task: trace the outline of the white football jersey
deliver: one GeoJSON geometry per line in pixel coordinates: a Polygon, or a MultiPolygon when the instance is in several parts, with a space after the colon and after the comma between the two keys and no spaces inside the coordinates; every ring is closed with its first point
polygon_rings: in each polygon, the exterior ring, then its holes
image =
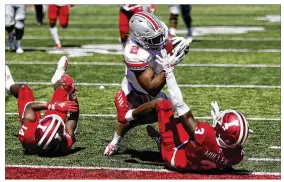
{"type": "Polygon", "coordinates": [[[147,50],[146,50],[130,38],[125,47],[124,52],[124,59],[126,66],[125,72],[126,78],[132,85],[136,90],[143,93],[148,94],[140,85],[136,78],[136,77],[133,71],[138,71],[145,70],[149,67],[151,67],[155,73],[156,75],[160,73],[161,72],[163,68],[157,64],[158,63],[154,60],[156,59],[156,55],[160,55],[161,57],[161,51],[147,50]]]}

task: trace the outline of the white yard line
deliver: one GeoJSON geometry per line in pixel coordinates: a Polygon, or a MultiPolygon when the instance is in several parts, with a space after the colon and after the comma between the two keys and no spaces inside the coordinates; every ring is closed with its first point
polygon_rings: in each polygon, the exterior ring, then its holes
{"type": "MultiPolygon", "coordinates": [[[[229,49],[217,48],[191,48],[190,51],[193,52],[262,52],[277,53],[281,51],[280,49],[233,49],[227,48],[229,49]]],[[[48,50],[50,51],[55,49],[51,47],[22,47],[25,51],[25,49],[36,50],[48,50]]],[[[62,48],[62,50],[68,49],[69,51],[74,50],[76,50],[81,47],[76,48],[72,47],[68,47],[66,48],[62,48]]],[[[95,48],[91,48],[90,48],[85,47],[80,49],[83,49],[88,50],[88,49],[92,50],[95,48]]],[[[9,48],[6,48],[6,50],[9,50],[9,48]]]]}
{"type": "MultiPolygon", "coordinates": [[[[272,64],[184,64],[182,63],[177,66],[184,67],[228,67],[247,68],[280,68],[281,66],[282,65],[272,64]]],[[[57,63],[57,61],[6,61],[5,64],[9,64],[9,65],[13,64],[18,65],[56,65],[57,63]]],[[[112,66],[125,66],[125,64],[124,63],[112,62],[69,62],[69,64],[80,65],[93,65],[112,66]]]]}
{"type": "Polygon", "coordinates": [[[279,149],[280,151],[281,147],[282,146],[272,146],[268,148],[273,149],[279,149]]]}
{"type": "Polygon", "coordinates": [[[248,158],[249,161],[253,161],[268,162],[281,162],[281,159],[279,158],[248,158]]]}
{"type": "MultiPolygon", "coordinates": [[[[194,40],[205,40],[214,41],[218,40],[223,41],[281,41],[281,39],[279,38],[270,38],[266,37],[262,38],[251,38],[233,37],[224,38],[212,37],[194,37],[194,40]]],[[[60,39],[80,40],[114,40],[118,41],[119,39],[119,37],[110,37],[92,36],[81,36],[83,37],[77,36],[60,36],[60,39]]],[[[27,40],[39,40],[37,39],[44,40],[50,40],[51,38],[51,36],[25,36],[24,39],[27,40]]]]}
{"type": "MultiPolygon", "coordinates": [[[[191,48],[190,51],[193,52],[263,52],[276,53],[281,52],[281,50],[279,49],[235,49],[227,48],[229,49],[217,48],[191,48]]],[[[22,47],[25,51],[25,49],[38,50],[48,50],[50,51],[55,49],[51,47],[22,47]]],[[[71,48],[62,48],[62,50],[68,49],[69,51],[76,50],[79,48],[69,47],[71,48]]],[[[83,49],[88,50],[88,49],[92,50],[95,48],[91,48],[85,47],[80,49],[83,49]]],[[[7,47],[4,49],[9,50],[9,48],[7,47]]]]}
{"type": "MultiPolygon", "coordinates": [[[[222,85],[204,84],[179,84],[180,87],[193,88],[243,88],[262,89],[279,89],[282,87],[280,86],[262,85],[222,85]]],[[[78,82],[80,83],[75,83],[75,85],[86,86],[102,86],[100,85],[107,86],[121,86],[121,83],[90,83],[78,82]]],[[[15,82],[20,84],[37,85],[49,85],[52,83],[48,82],[15,82]]]]}
{"type": "MultiPolygon", "coordinates": [[[[27,168],[34,168],[36,169],[41,168],[60,169],[86,169],[91,170],[89,169],[98,170],[108,170],[125,171],[137,171],[156,172],[173,172],[166,169],[158,169],[140,168],[122,168],[104,167],[86,166],[53,166],[35,165],[5,165],[5,167],[27,168]]],[[[279,176],[282,174],[278,172],[265,172],[247,171],[236,171],[231,173],[232,174],[239,174],[264,175],[268,175],[279,176]]]]}
{"type": "MultiPolygon", "coordinates": [[[[116,114],[99,114],[83,113],[79,115],[81,116],[79,117],[100,117],[105,118],[103,117],[108,118],[115,118],[116,116],[116,114]]],[[[281,121],[281,118],[262,118],[256,117],[258,118],[246,118],[247,120],[254,121],[281,121]]],[[[201,119],[211,119],[212,117],[205,116],[203,117],[196,117],[194,118],[201,119]]],[[[5,113],[5,115],[18,115],[18,113],[5,113]]]]}

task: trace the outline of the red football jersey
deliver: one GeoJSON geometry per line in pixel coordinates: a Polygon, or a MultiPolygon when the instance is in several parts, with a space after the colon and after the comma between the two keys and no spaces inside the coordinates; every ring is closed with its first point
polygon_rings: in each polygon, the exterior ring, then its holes
{"type": "Polygon", "coordinates": [[[212,126],[208,124],[200,121],[195,131],[194,140],[195,142],[190,141],[186,144],[185,149],[185,153],[188,161],[186,166],[190,170],[206,170],[220,168],[225,168],[239,163],[243,160],[244,154],[243,148],[241,146],[234,148],[223,149],[219,147],[218,143],[217,143],[215,131],[212,126]]]}

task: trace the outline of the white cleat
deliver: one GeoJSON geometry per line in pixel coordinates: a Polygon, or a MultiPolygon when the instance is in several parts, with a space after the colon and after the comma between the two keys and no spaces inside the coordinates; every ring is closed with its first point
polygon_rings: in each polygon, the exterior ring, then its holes
{"type": "Polygon", "coordinates": [[[16,49],[16,53],[20,54],[24,52],[22,48],[20,47],[19,47],[16,49]]]}
{"type": "Polygon", "coordinates": [[[10,95],[11,95],[10,89],[11,85],[15,84],[14,83],[14,80],[13,80],[11,72],[8,66],[6,64],[5,66],[5,89],[7,94],[10,95]]]}
{"type": "Polygon", "coordinates": [[[51,80],[52,85],[57,86],[55,85],[59,84],[59,82],[62,76],[66,71],[68,67],[68,58],[66,56],[62,56],[58,62],[56,71],[55,72],[51,80]]]}
{"type": "Polygon", "coordinates": [[[114,141],[114,140],[107,145],[105,149],[104,154],[106,156],[110,156],[116,154],[118,152],[122,145],[122,140],[123,139],[119,140],[114,141]]]}

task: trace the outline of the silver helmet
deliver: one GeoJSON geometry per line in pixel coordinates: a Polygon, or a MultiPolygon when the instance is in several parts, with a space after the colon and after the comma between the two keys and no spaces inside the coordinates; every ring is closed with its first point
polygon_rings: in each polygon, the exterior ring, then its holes
{"type": "Polygon", "coordinates": [[[131,37],[145,48],[148,49],[155,49],[155,50],[159,49],[165,44],[167,37],[167,28],[165,24],[161,21],[154,15],[146,12],[140,12],[133,15],[130,20],[129,23],[131,33],[131,37]]]}

